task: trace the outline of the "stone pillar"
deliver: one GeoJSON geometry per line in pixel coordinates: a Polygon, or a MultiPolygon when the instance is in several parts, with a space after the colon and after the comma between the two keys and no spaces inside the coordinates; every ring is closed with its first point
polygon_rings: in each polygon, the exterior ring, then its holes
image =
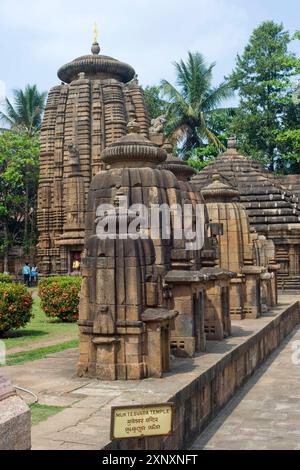
{"type": "Polygon", "coordinates": [[[243,318],[258,318],[261,314],[261,281],[259,275],[262,271],[263,268],[258,266],[244,266],[243,270],[242,270],[245,275],[246,287],[245,298],[245,302],[243,312],[243,318]]]}
{"type": "Polygon", "coordinates": [[[170,333],[173,328],[174,330],[174,320],[177,315],[177,312],[168,310],[163,308],[148,308],[142,315],[142,320],[146,323],[147,339],[147,368],[148,376],[153,377],[161,377],[163,372],[169,370],[170,364],[170,333]]]}
{"type": "Polygon", "coordinates": [[[243,313],[245,298],[245,280],[243,275],[239,275],[238,277],[231,279],[230,284],[230,314],[232,319],[239,319],[239,320],[244,318],[244,313],[243,313]]]}
{"type": "Polygon", "coordinates": [[[204,329],[204,322],[205,300],[203,292],[207,285],[207,276],[197,271],[171,270],[166,275],[165,280],[171,292],[170,308],[172,308],[179,313],[175,320],[175,328],[171,332],[171,347],[172,351],[175,355],[192,357],[196,352],[205,351],[205,345],[206,339],[204,329]]]}

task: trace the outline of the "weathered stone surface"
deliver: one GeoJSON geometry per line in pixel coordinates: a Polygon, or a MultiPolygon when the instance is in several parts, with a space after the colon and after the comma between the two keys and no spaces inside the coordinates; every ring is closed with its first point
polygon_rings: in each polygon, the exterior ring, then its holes
{"type": "Polygon", "coordinates": [[[201,449],[218,450],[222,449],[249,450],[253,449],[260,450],[299,450],[299,430],[300,426],[299,401],[300,396],[298,384],[299,380],[299,366],[291,361],[291,353],[294,342],[299,341],[300,331],[299,326],[275,353],[266,361],[226,406],[207,428],[196,439],[192,446],[192,450],[201,449]]]}
{"type": "Polygon", "coordinates": [[[64,83],[51,89],[49,93],[41,133],[40,176],[38,194],[38,210],[37,214],[39,237],[38,249],[39,269],[42,274],[79,272],[80,259],[84,243],[84,220],[87,208],[86,199],[91,179],[103,166],[101,155],[104,148],[117,139],[126,134],[126,124],[134,118],[139,124],[143,135],[148,136],[149,120],[144,101],[143,92],[137,81],[132,67],[107,56],[99,54],[100,48],[94,43],[91,55],[80,57],[60,68],[58,74],[64,83]]]}
{"type": "Polygon", "coordinates": [[[185,353],[191,356],[197,351],[205,351],[206,339],[222,339],[231,333],[229,297],[229,286],[230,280],[235,274],[229,266],[223,265],[217,268],[219,253],[217,235],[223,231],[222,219],[217,225],[215,220],[211,218],[203,197],[187,179],[195,172],[187,164],[172,154],[172,147],[167,142],[164,146],[168,153],[168,158],[160,167],[172,171],[179,181],[183,205],[190,204],[195,212],[202,208],[201,219],[198,211],[198,216],[201,221],[201,226],[205,225],[202,250],[190,252],[186,249],[175,249],[172,253],[172,265],[174,269],[167,274],[166,280],[173,288],[174,305],[170,303],[180,313],[175,322],[175,328],[172,334],[172,341],[171,345],[173,353],[181,355],[185,353]],[[190,333],[195,327],[197,325],[195,334],[190,333]],[[186,285],[183,293],[182,283],[186,285]]]}
{"type": "Polygon", "coordinates": [[[275,263],[280,265],[278,276],[279,285],[288,289],[299,288],[300,276],[300,211],[297,197],[297,184],[298,180],[296,176],[278,178],[274,175],[265,171],[260,164],[254,160],[240,155],[236,149],[235,139],[230,139],[227,151],[205,167],[202,171],[191,179],[199,191],[212,181],[213,174],[218,173],[223,182],[232,186],[233,190],[238,190],[240,197],[240,201],[246,209],[249,219],[250,227],[260,235],[264,235],[275,244],[275,263]],[[293,188],[296,192],[294,195],[293,188]]]}
{"type": "Polygon", "coordinates": [[[29,408],[21,398],[17,396],[15,390],[11,385],[9,381],[2,376],[0,376],[0,450],[28,450],[31,446],[31,417],[29,408]]]}
{"type": "MultiPolygon", "coordinates": [[[[51,355],[35,362],[35,375],[32,374],[32,364],[4,367],[3,372],[13,381],[38,393],[41,404],[45,395],[47,399],[52,396],[54,405],[56,396],[59,402],[61,395],[78,402],[63,411],[32,428],[32,449],[100,449],[106,447],[131,449],[136,442],[128,441],[110,442],[109,434],[111,406],[151,403],[170,401],[176,402],[174,434],[165,439],[147,439],[144,443],[139,441],[139,446],[145,445],[149,449],[171,449],[186,448],[216,415],[220,409],[264,360],[280,343],[299,321],[299,296],[280,296],[279,305],[266,315],[264,314],[258,319],[232,320],[233,335],[224,341],[208,341],[207,352],[198,354],[193,358],[172,358],[172,370],[163,374],[163,378],[148,378],[142,381],[120,381],[110,382],[76,378],[74,371],[78,356],[78,350],[69,350],[51,355]],[[91,427],[92,442],[86,442],[91,427]],[[82,431],[82,439],[77,431],[79,424],[82,431]]],[[[285,370],[277,379],[272,393],[283,393],[283,401],[287,402],[292,390],[296,401],[289,412],[295,416],[298,396],[297,387],[298,382],[296,377],[291,390],[291,379],[285,384],[285,370]]],[[[262,410],[262,405],[266,403],[267,395],[263,399],[259,399],[258,409],[263,413],[263,418],[270,418],[275,409],[270,409],[271,403],[262,410]]],[[[286,410],[278,410],[278,417],[282,424],[286,410]]],[[[290,352],[286,357],[288,361],[283,365],[291,371],[290,352]]]]}
{"type": "MultiPolygon", "coordinates": [[[[260,316],[263,308],[267,310],[276,303],[277,296],[276,291],[276,267],[274,259],[274,243],[263,236],[258,236],[250,231],[249,218],[245,208],[240,202],[238,190],[226,183],[222,182],[219,174],[213,174],[212,183],[203,187],[201,192],[205,200],[210,219],[213,224],[222,224],[222,234],[218,236],[219,258],[218,262],[221,267],[237,273],[237,277],[231,280],[229,292],[230,314],[235,318],[255,318],[260,316]],[[275,282],[270,281],[275,276],[275,282]]],[[[207,312],[207,320],[208,324],[214,311],[211,307],[207,312]]],[[[216,292],[213,306],[221,295],[216,292]]]]}

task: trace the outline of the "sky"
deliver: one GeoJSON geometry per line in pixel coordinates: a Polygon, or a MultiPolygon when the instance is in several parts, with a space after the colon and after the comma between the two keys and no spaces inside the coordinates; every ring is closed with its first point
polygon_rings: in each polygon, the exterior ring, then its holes
{"type": "MultiPolygon", "coordinates": [[[[99,29],[99,41],[102,53],[126,62],[133,66],[138,74],[140,82],[143,86],[157,84],[163,78],[174,83],[175,76],[172,62],[187,58],[187,51],[201,51],[208,63],[216,62],[214,77],[215,84],[220,83],[225,75],[229,74],[234,66],[237,53],[242,53],[254,28],[263,21],[270,20],[283,23],[285,28],[291,32],[300,28],[299,21],[300,3],[296,0],[99,0],[0,0],[0,98],[6,95],[11,98],[11,90],[15,88],[24,88],[27,83],[36,84],[41,91],[47,91],[58,83],[57,71],[60,66],[81,55],[89,53],[93,35],[93,26],[96,21],[99,29]]],[[[300,54],[300,41],[291,44],[291,50],[300,54]]]]}

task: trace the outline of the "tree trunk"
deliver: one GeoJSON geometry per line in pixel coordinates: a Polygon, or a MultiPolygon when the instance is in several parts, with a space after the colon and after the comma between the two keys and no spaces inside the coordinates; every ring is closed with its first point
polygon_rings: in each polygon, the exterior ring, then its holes
{"type": "Polygon", "coordinates": [[[29,244],[30,246],[29,237],[29,190],[28,183],[26,180],[26,196],[25,201],[24,228],[24,242],[25,254],[28,255],[29,251],[29,244]]]}
{"type": "Polygon", "coordinates": [[[8,226],[7,221],[5,221],[4,226],[4,263],[3,270],[8,273],[8,259],[9,243],[9,239],[8,226]]]}

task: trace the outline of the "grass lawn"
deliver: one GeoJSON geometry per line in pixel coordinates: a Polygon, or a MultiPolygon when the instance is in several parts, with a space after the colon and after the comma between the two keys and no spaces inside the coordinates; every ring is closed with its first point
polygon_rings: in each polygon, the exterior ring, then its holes
{"type": "MultiPolygon", "coordinates": [[[[10,332],[3,338],[1,338],[5,343],[8,352],[13,354],[32,349],[49,347],[59,343],[65,343],[78,338],[78,327],[76,323],[63,323],[53,319],[47,318],[40,306],[40,297],[35,297],[33,305],[33,312],[34,316],[31,321],[24,328],[10,332]]],[[[48,351],[52,353],[56,351],[48,351]]]]}
{"type": "Polygon", "coordinates": [[[33,426],[43,421],[44,421],[51,416],[52,416],[64,410],[67,407],[57,406],[51,406],[39,404],[37,403],[38,404],[34,404],[30,405],[31,413],[31,420],[32,426],[33,426]]]}
{"type": "Polygon", "coordinates": [[[22,364],[26,362],[40,359],[44,357],[49,354],[59,352],[68,349],[77,347],[79,343],[78,339],[73,340],[45,347],[32,349],[8,355],[6,359],[6,365],[13,365],[22,364]]]}

